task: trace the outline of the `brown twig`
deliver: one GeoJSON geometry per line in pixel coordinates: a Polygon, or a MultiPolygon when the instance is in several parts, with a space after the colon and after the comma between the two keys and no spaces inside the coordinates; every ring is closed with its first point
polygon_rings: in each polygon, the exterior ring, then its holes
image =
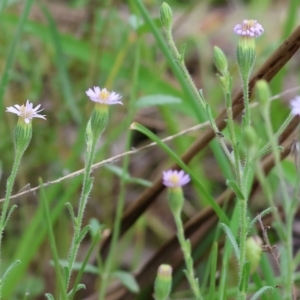
{"type": "MultiPolygon", "coordinates": [[[[257,80],[264,79],[269,82],[289,60],[300,47],[300,26],[298,26],[288,38],[279,47],[255,74],[250,81],[249,87],[250,95],[257,80]]],[[[164,188],[160,177],[154,181],[152,186],[144,191],[125,211],[122,220],[121,235],[123,235],[135,222],[143,213],[160,193],[164,188]]],[[[188,150],[181,157],[184,163],[188,164],[194,156],[207,146],[209,142],[213,139],[215,135],[213,130],[209,127],[198,140],[194,142],[188,150]]],[[[233,114],[235,118],[243,111],[243,101],[242,90],[234,97],[233,104],[233,114]]],[[[216,123],[219,130],[223,130],[226,125],[225,121],[226,117],[226,110],[223,110],[217,118],[216,123]]],[[[105,257],[108,252],[111,238],[111,236],[102,244],[101,253],[105,257]]],[[[178,169],[178,165],[174,164],[169,168],[178,169]]],[[[289,126],[287,130],[293,131],[295,127],[289,126]]],[[[295,122],[291,123],[296,126],[295,122]]]]}

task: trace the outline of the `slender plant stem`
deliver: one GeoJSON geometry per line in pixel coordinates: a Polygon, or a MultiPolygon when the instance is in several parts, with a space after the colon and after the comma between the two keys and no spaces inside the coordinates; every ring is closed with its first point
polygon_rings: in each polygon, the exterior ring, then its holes
{"type": "Polygon", "coordinates": [[[180,245],[183,253],[186,266],[187,270],[186,271],[186,276],[192,289],[194,295],[196,300],[200,300],[203,299],[201,295],[200,288],[197,280],[195,277],[193,266],[193,260],[191,254],[189,244],[188,246],[189,241],[185,240],[183,225],[180,214],[175,213],[174,216],[175,221],[177,230],[177,234],[180,245]]]}
{"type": "Polygon", "coordinates": [[[72,292],[68,300],[73,300],[74,297],[76,292],[76,288],[80,282],[80,280],[85,270],[85,268],[93,251],[97,245],[101,242],[102,235],[100,231],[96,234],[97,235],[93,237],[92,242],[85,256],[80,269],[76,278],[72,292]]]}
{"type": "MultiPolygon", "coordinates": [[[[240,208],[240,223],[241,221],[240,230],[240,253],[239,266],[240,272],[239,277],[240,275],[240,283],[242,279],[242,273],[245,261],[246,253],[246,241],[248,225],[247,222],[247,203],[246,199],[238,199],[240,208]]],[[[246,299],[246,296],[245,291],[241,291],[240,290],[238,300],[242,300],[246,299]]]]}
{"type": "MultiPolygon", "coordinates": [[[[74,233],[69,254],[68,263],[69,275],[67,279],[66,286],[66,291],[68,288],[73,268],[77,254],[80,245],[79,236],[80,236],[82,223],[84,212],[91,189],[91,182],[92,178],[90,177],[91,169],[92,164],[94,159],[96,147],[96,143],[97,141],[93,138],[91,145],[87,147],[86,154],[86,158],[85,169],[84,173],[83,186],[79,202],[78,215],[75,221],[74,228],[74,233]]],[[[75,285],[73,289],[76,289],[75,285]]]]}
{"type": "MultiPolygon", "coordinates": [[[[20,163],[22,157],[25,151],[25,149],[21,150],[16,150],[15,157],[13,165],[11,174],[7,180],[6,187],[6,192],[0,219],[0,257],[1,259],[2,242],[3,234],[6,221],[9,204],[9,202],[13,187],[17,173],[20,163]]],[[[0,290],[0,300],[2,297],[2,285],[3,283],[1,279],[0,290]]]]}

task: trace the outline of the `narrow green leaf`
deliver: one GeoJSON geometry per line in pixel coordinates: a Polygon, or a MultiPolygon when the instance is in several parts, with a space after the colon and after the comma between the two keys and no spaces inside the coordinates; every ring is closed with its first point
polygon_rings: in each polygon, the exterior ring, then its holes
{"type": "Polygon", "coordinates": [[[69,211],[71,218],[71,219],[72,220],[74,227],[76,223],[76,219],[72,205],[68,202],[64,204],[67,206],[67,207],[69,211]]]}
{"type": "Polygon", "coordinates": [[[239,188],[236,182],[231,180],[227,180],[226,183],[234,192],[236,195],[240,200],[244,200],[245,198],[245,197],[242,192],[239,188]]]}
{"type": "Polygon", "coordinates": [[[19,260],[14,261],[16,262],[11,263],[7,269],[5,271],[1,279],[1,285],[3,284],[7,276],[13,268],[17,265],[21,263],[21,261],[19,260]]]}
{"type": "Polygon", "coordinates": [[[7,223],[14,210],[17,208],[17,205],[13,205],[9,210],[9,211],[6,218],[3,228],[6,228],[7,223]]]}
{"type": "Polygon", "coordinates": [[[215,299],[216,278],[217,265],[218,255],[218,244],[219,243],[215,242],[213,244],[211,256],[210,280],[209,295],[208,299],[215,299]]]}
{"type": "Polygon", "coordinates": [[[54,300],[54,298],[50,293],[46,293],[45,296],[48,300],[54,300]]]}
{"type": "Polygon", "coordinates": [[[263,211],[253,219],[249,225],[249,230],[254,226],[257,221],[258,221],[259,217],[263,218],[266,215],[272,212],[274,212],[278,209],[275,207],[270,207],[268,208],[263,211]]]}
{"type": "Polygon", "coordinates": [[[181,99],[173,96],[167,95],[155,94],[157,95],[150,95],[139,98],[136,102],[135,105],[137,108],[141,108],[154,106],[172,104],[178,104],[182,102],[181,99]]]}
{"type": "MultiPolygon", "coordinates": [[[[86,286],[83,284],[78,284],[76,287],[75,293],[80,290],[85,289],[86,289],[86,286]]],[[[73,293],[73,288],[68,294],[68,299],[73,293]]]]}
{"type": "MultiPolygon", "coordinates": [[[[99,275],[99,268],[96,267],[90,264],[86,264],[84,270],[84,272],[88,273],[93,274],[99,275]]],[[[82,263],[80,262],[75,262],[73,266],[73,270],[76,271],[80,270],[82,266],[82,263]]],[[[61,260],[63,259],[59,260],[59,264],[63,267],[66,268],[68,264],[67,260],[61,260]]],[[[53,264],[53,262],[50,263],[53,264]]]]}
{"type": "Polygon", "coordinates": [[[136,281],[134,276],[128,272],[122,271],[116,271],[112,273],[111,276],[116,278],[119,279],[122,284],[132,292],[134,293],[138,293],[140,289],[136,281]]]}
{"type": "Polygon", "coordinates": [[[235,239],[230,229],[226,224],[222,223],[220,223],[221,228],[223,229],[229,240],[233,248],[235,255],[237,259],[238,261],[240,256],[240,251],[235,239]]]}
{"type": "Polygon", "coordinates": [[[269,286],[265,286],[263,287],[258,291],[254,294],[250,300],[256,300],[260,298],[263,294],[271,292],[273,293],[274,289],[273,287],[269,286]]]}
{"type": "Polygon", "coordinates": [[[189,174],[192,179],[197,185],[202,194],[203,198],[204,199],[205,199],[207,203],[211,205],[212,208],[216,213],[221,221],[227,224],[229,224],[229,220],[225,213],[224,212],[216,202],[214,198],[210,195],[204,187],[202,183],[196,175],[191,170],[181,159],[176,153],[175,153],[152,132],[140,124],[135,122],[131,124],[130,129],[138,130],[144,134],[150,139],[158,144],[178,165],[180,167],[187,173],[189,174]]]}
{"type": "Polygon", "coordinates": [[[80,233],[80,234],[77,240],[76,241],[77,244],[80,244],[88,232],[89,230],[90,232],[90,225],[86,225],[82,230],[80,233]]]}

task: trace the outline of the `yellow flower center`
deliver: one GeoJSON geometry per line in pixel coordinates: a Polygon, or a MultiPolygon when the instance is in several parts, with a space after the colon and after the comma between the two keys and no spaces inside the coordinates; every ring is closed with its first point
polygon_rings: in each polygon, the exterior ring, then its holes
{"type": "Polygon", "coordinates": [[[255,27],[255,20],[247,20],[247,22],[243,23],[242,26],[244,31],[249,30],[251,30],[249,29],[255,27]]]}
{"type": "Polygon", "coordinates": [[[177,175],[175,174],[174,174],[170,176],[169,181],[173,183],[175,185],[177,185],[179,181],[179,179],[177,175]]]}
{"type": "Polygon", "coordinates": [[[108,98],[110,94],[107,90],[102,90],[99,95],[99,99],[104,100],[102,101],[106,101],[108,98]]]}
{"type": "Polygon", "coordinates": [[[26,110],[26,106],[22,105],[20,108],[20,112],[22,117],[27,118],[28,118],[32,117],[33,113],[32,110],[26,110]]]}

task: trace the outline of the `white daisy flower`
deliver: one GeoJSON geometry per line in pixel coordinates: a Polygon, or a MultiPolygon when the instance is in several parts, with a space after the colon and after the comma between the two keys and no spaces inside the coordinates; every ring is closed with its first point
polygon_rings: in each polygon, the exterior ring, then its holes
{"type": "Polygon", "coordinates": [[[34,118],[38,118],[45,119],[46,121],[45,115],[40,115],[39,112],[40,112],[44,109],[39,109],[41,105],[40,104],[34,108],[33,107],[33,103],[30,103],[28,99],[26,103],[26,104],[21,106],[17,104],[13,106],[9,107],[6,108],[6,112],[10,112],[15,114],[24,119],[25,123],[28,124],[29,124],[32,119],[34,118]]]}
{"type": "Polygon", "coordinates": [[[93,101],[102,104],[112,105],[115,104],[122,104],[122,102],[117,100],[121,99],[121,96],[113,91],[111,92],[110,92],[105,88],[104,87],[101,91],[100,87],[94,87],[94,89],[90,89],[86,91],[87,96],[93,101]]]}

